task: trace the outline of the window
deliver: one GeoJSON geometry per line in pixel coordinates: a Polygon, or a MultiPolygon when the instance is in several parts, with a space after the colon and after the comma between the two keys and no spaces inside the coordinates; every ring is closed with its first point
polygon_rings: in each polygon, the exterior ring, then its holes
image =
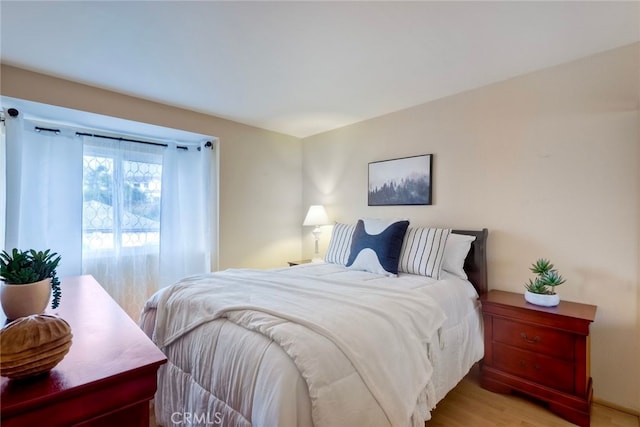
{"type": "Polygon", "coordinates": [[[162,159],[160,155],[130,151],[113,151],[86,146],[83,158],[83,253],[90,256],[110,251],[118,252],[130,248],[147,249],[151,252],[157,252],[160,239],[161,185],[162,179],[162,159]]]}
{"type": "MultiPolygon", "coordinates": [[[[136,130],[133,134],[79,128],[24,120],[21,115],[6,120],[6,159],[7,171],[6,241],[8,247],[50,248],[63,257],[57,271],[60,278],[82,274],[92,274],[111,296],[136,320],[145,301],[160,287],[174,282],[185,276],[211,271],[212,226],[215,222],[212,200],[218,200],[213,185],[216,181],[214,143],[205,136],[119,120],[109,128],[131,127],[136,130]]],[[[0,160],[4,159],[4,153],[0,152],[0,160]]]]}

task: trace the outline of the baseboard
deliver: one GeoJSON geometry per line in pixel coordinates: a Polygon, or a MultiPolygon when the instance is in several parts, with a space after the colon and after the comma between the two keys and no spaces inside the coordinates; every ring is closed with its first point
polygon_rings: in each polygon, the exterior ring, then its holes
{"type": "Polygon", "coordinates": [[[596,397],[594,397],[592,402],[621,412],[638,417],[640,417],[640,411],[639,411],[616,404],[596,397]]]}

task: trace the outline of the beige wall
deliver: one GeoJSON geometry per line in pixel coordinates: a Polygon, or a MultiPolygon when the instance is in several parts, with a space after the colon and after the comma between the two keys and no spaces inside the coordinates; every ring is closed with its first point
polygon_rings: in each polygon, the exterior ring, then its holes
{"type": "MultiPolygon", "coordinates": [[[[305,257],[313,251],[311,228],[299,226],[308,204],[324,203],[332,219],[348,222],[363,216],[408,216],[414,223],[456,227],[489,227],[489,271],[491,288],[522,292],[529,264],[538,257],[550,257],[568,281],[559,290],[563,299],[598,304],[598,315],[592,330],[592,370],[596,397],[640,411],[640,133],[640,43],[577,61],[305,139],[302,146],[296,138],[3,65],[0,76],[2,95],[211,135],[220,138],[220,267],[274,267],[301,256],[300,229],[305,257]],[[407,207],[367,207],[367,162],[426,153],[434,153],[434,206],[407,207]]],[[[330,226],[322,236],[321,245],[326,248],[330,226]]]]}
{"type": "Polygon", "coordinates": [[[301,146],[297,138],[259,129],[223,119],[168,106],[8,66],[2,64],[0,78],[0,91],[2,95],[178,129],[218,137],[220,141],[220,159],[219,268],[240,267],[262,268],[286,265],[286,261],[300,257],[301,190],[301,146]]]}
{"type": "MultiPolygon", "coordinates": [[[[597,319],[592,327],[592,373],[596,397],[640,412],[640,174],[640,44],[635,44],[367,121],[303,140],[303,204],[324,203],[332,219],[351,223],[359,217],[409,217],[413,223],[434,226],[489,229],[489,287],[523,293],[523,284],[531,275],[527,267],[538,257],[549,257],[568,281],[558,289],[563,299],[598,305],[597,319]],[[428,153],[434,153],[434,206],[391,207],[367,207],[367,162],[428,153]]],[[[303,230],[303,252],[309,257],[313,246],[310,230],[303,230]]],[[[325,250],[331,229],[327,226],[321,242],[325,250]]]]}

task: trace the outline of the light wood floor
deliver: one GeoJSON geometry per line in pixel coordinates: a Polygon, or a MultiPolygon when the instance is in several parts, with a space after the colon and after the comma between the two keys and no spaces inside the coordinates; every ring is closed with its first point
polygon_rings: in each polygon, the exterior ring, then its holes
{"type": "MultiPolygon", "coordinates": [[[[518,396],[497,394],[483,389],[479,386],[479,370],[476,364],[464,379],[440,402],[432,413],[432,419],[427,423],[427,427],[483,427],[506,426],[539,427],[569,427],[575,425],[555,415],[539,404],[518,396]]],[[[592,406],[591,427],[640,427],[640,419],[636,416],[628,414],[594,403],[592,406]]]]}
{"type": "MultiPolygon", "coordinates": [[[[552,413],[539,404],[518,396],[497,394],[483,389],[479,386],[479,372],[477,364],[470,372],[438,405],[432,413],[432,419],[426,423],[426,427],[506,427],[510,426],[533,427],[569,427],[573,425],[552,413]]],[[[594,403],[592,407],[591,427],[640,427],[640,418],[605,406],[594,403]]],[[[150,427],[156,427],[153,409],[151,409],[150,427]]]]}

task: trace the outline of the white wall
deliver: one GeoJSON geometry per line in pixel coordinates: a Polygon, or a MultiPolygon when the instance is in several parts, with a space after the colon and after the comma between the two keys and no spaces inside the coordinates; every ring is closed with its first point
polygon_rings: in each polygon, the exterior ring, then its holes
{"type": "MultiPolygon", "coordinates": [[[[549,257],[567,280],[558,290],[563,299],[598,305],[597,319],[592,326],[592,372],[595,396],[599,398],[640,412],[640,173],[640,43],[576,61],[304,139],[303,156],[304,183],[302,204],[324,203],[333,221],[353,222],[360,217],[409,217],[413,223],[456,228],[488,228],[489,287],[522,293],[524,284],[531,275],[527,267],[539,257],[549,257]],[[433,206],[367,207],[367,162],[428,153],[434,153],[434,202],[433,206]]],[[[313,246],[310,230],[303,229],[303,252],[310,257],[313,246]]],[[[320,244],[326,250],[331,228],[326,227],[320,244]]]]}

